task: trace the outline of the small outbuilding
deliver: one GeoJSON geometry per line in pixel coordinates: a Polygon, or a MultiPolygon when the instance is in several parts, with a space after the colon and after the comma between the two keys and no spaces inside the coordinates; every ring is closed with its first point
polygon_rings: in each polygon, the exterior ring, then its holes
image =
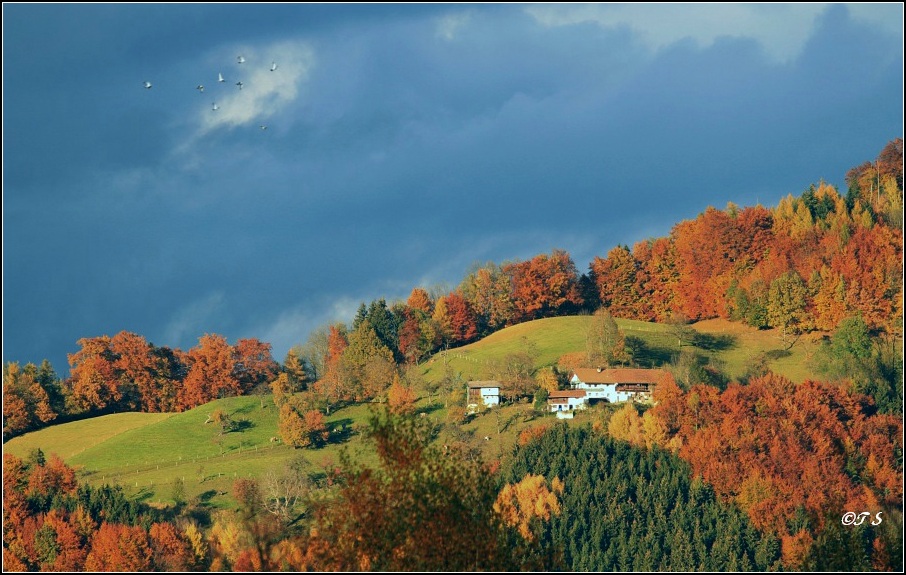
{"type": "Polygon", "coordinates": [[[571,412],[577,409],[584,409],[588,402],[585,390],[561,390],[550,392],[548,396],[547,403],[550,412],[561,413],[571,412]]]}
{"type": "Polygon", "coordinates": [[[467,391],[467,408],[471,411],[476,411],[480,409],[486,409],[500,404],[500,391],[501,385],[499,381],[469,381],[467,391]]]}

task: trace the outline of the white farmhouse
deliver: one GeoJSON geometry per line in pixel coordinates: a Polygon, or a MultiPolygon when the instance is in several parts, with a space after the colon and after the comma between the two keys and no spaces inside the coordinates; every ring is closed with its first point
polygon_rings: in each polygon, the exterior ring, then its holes
{"type": "Polygon", "coordinates": [[[614,403],[632,400],[648,399],[655,386],[668,373],[663,370],[656,369],[622,368],[607,369],[601,368],[576,368],[569,382],[575,390],[584,390],[588,400],[602,400],[614,403]]]}

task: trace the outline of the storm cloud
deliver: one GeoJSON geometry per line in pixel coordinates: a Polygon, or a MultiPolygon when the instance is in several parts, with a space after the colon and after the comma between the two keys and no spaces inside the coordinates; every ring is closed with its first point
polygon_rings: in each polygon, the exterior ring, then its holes
{"type": "Polygon", "coordinates": [[[405,298],[414,285],[457,284],[473,262],[515,260],[559,248],[569,251],[580,270],[616,245],[668,234],[673,224],[713,206],[768,204],[822,179],[842,187],[846,169],[873,158],[903,127],[902,5],[442,5],[8,5],[4,5],[3,360],[26,362],[49,358],[62,375],[79,338],[133,330],[158,345],[188,349],[205,333],[269,340],[278,359],[322,323],[349,320],[361,300],[405,298]]]}

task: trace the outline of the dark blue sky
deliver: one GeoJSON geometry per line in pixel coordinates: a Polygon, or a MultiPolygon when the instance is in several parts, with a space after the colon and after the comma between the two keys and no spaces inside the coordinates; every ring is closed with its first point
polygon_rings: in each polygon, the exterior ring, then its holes
{"type": "Polygon", "coordinates": [[[269,341],[278,360],[313,329],[330,321],[348,321],[361,301],[405,298],[413,286],[456,285],[473,262],[520,260],[556,248],[568,250],[581,271],[615,245],[668,234],[673,223],[727,203],[772,205],[822,179],[841,186],[846,169],[874,158],[888,141],[903,134],[903,9],[901,4],[847,5],[359,5],[3,4],[3,362],[51,360],[60,375],[67,375],[66,354],[77,351],[77,339],[132,330],[156,344],[189,349],[206,332],[269,341]]]}

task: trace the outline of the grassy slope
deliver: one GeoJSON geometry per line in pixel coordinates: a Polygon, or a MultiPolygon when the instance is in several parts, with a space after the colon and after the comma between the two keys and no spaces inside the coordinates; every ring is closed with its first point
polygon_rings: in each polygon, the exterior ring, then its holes
{"type": "MultiPolygon", "coordinates": [[[[372,460],[375,456],[364,449],[359,437],[354,434],[316,450],[297,450],[269,441],[277,432],[277,411],[269,397],[242,397],[219,400],[180,414],[117,414],[51,427],[8,441],[3,450],[23,457],[33,447],[40,447],[47,453],[57,453],[69,463],[79,467],[81,480],[96,484],[119,483],[129,492],[150,502],[169,503],[175,479],[183,479],[187,496],[200,497],[216,507],[231,506],[228,494],[235,478],[258,477],[294,458],[303,456],[317,466],[338,458],[341,450],[348,447],[358,460],[372,460]],[[234,420],[246,422],[242,431],[219,436],[213,425],[203,423],[215,409],[224,409],[234,420]]],[[[489,360],[521,349],[528,340],[539,350],[535,366],[553,365],[562,354],[583,350],[588,315],[546,319],[514,326],[468,346],[447,352],[447,362],[454,373],[461,373],[464,379],[484,379],[489,360]]],[[[537,417],[526,404],[510,405],[479,415],[462,427],[461,437],[480,450],[489,462],[509,452],[523,427],[554,421],[551,416],[537,417]]],[[[702,352],[716,359],[731,376],[741,375],[752,358],[761,353],[779,350],[783,346],[773,333],[713,319],[695,326],[701,333],[732,336],[734,344],[722,350],[702,352]]],[[[617,320],[626,335],[642,338],[648,351],[645,360],[656,366],[668,360],[679,350],[666,326],[630,320],[617,320]]],[[[813,340],[804,338],[795,345],[790,355],[769,362],[772,369],[798,382],[808,376],[806,361],[817,345],[813,340]]],[[[334,412],[327,419],[331,428],[355,428],[365,424],[372,405],[354,405],[334,412]]],[[[445,422],[446,410],[437,401],[429,407],[426,397],[419,405],[431,422],[445,422]]],[[[443,377],[443,360],[440,354],[423,366],[426,379],[443,377]]],[[[593,413],[578,416],[574,423],[583,423],[593,413]]],[[[438,441],[446,443],[453,439],[443,433],[438,441]]]]}
{"type": "MultiPolygon", "coordinates": [[[[571,316],[544,319],[509,327],[472,344],[443,353],[439,353],[426,363],[423,372],[427,380],[439,380],[444,374],[444,360],[453,374],[460,374],[464,381],[489,378],[488,365],[492,359],[523,349],[527,343],[533,344],[538,352],[535,368],[555,364],[564,353],[584,351],[586,333],[591,316],[571,316]]],[[[709,320],[693,325],[695,329],[704,334],[716,336],[729,336],[733,341],[727,348],[716,350],[696,350],[720,364],[721,369],[734,378],[742,376],[753,359],[763,353],[776,356],[767,363],[771,369],[799,383],[810,375],[806,364],[817,347],[816,336],[802,337],[787,354],[781,352],[784,347],[775,330],[759,330],[724,320],[709,320]]],[[[627,337],[632,336],[644,340],[646,352],[642,360],[651,366],[660,366],[669,363],[681,349],[666,325],[630,320],[617,319],[617,323],[627,337]]]]}
{"type": "Polygon", "coordinates": [[[33,448],[40,448],[47,451],[48,446],[53,446],[51,451],[68,461],[78,454],[130,430],[159,422],[168,418],[173,414],[149,413],[122,413],[107,415],[50,427],[13,438],[3,445],[3,451],[24,458],[33,448]]]}
{"type": "MultiPolygon", "coordinates": [[[[229,492],[233,481],[240,477],[259,477],[271,469],[278,470],[290,459],[302,456],[319,466],[331,459],[337,459],[343,444],[335,442],[320,450],[297,450],[269,440],[277,434],[277,411],[270,396],[260,397],[247,396],[214,401],[184,413],[172,414],[121,413],[54,426],[13,439],[4,444],[4,451],[23,458],[32,448],[39,447],[47,454],[55,453],[79,470],[80,480],[91,484],[118,483],[129,493],[151,502],[169,503],[175,480],[183,479],[187,497],[200,496],[215,506],[227,506],[231,504],[224,494],[229,492]],[[243,421],[242,430],[220,436],[212,424],[203,423],[215,409],[221,409],[230,414],[234,421],[243,421]]],[[[336,428],[361,426],[367,421],[370,405],[355,405],[333,413],[327,420],[329,425],[336,428]]],[[[358,444],[353,434],[351,443],[358,444]]]]}

